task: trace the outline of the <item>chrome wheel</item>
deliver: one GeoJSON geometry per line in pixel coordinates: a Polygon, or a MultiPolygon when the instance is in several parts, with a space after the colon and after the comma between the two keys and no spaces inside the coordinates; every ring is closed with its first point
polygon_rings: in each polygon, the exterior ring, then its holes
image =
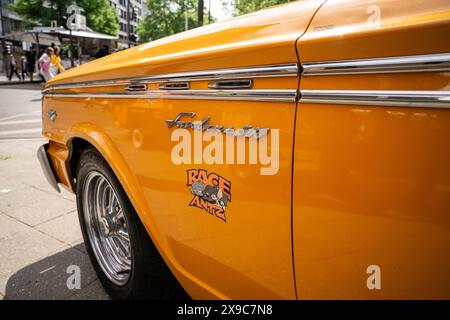
{"type": "Polygon", "coordinates": [[[90,171],[86,178],[83,187],[83,209],[87,232],[91,246],[99,264],[107,277],[115,284],[121,286],[126,284],[130,276],[132,266],[131,259],[132,253],[126,219],[116,193],[106,178],[99,171],[90,171]]]}

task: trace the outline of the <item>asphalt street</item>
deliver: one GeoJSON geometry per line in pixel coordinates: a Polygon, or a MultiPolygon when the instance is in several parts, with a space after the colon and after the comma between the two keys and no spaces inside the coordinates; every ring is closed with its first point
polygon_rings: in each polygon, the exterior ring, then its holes
{"type": "Polygon", "coordinates": [[[42,138],[41,133],[42,124],[41,113],[41,84],[20,84],[22,85],[0,86],[0,140],[11,139],[38,138],[42,138]]]}
{"type": "Polygon", "coordinates": [[[36,150],[46,141],[41,135],[42,128],[41,111],[41,85],[20,84],[15,86],[0,86],[0,299],[108,299],[96,276],[85,250],[79,224],[74,195],[64,190],[59,194],[49,186],[42,172],[36,156],[36,150]],[[80,287],[68,285],[73,266],[79,267],[80,287]]]}

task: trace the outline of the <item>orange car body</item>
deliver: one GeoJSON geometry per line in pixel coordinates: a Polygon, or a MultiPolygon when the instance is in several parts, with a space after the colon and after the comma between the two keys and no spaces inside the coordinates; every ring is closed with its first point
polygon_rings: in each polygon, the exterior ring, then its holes
{"type": "Polygon", "coordinates": [[[47,154],[58,183],[73,191],[75,150],[89,143],[101,153],[116,174],[152,239],[175,276],[193,298],[220,299],[367,299],[450,298],[450,41],[450,3],[444,0],[422,1],[319,1],[295,2],[189,31],[120,52],[67,71],[48,82],[44,90],[43,107],[43,133],[49,140],[47,154]],[[195,112],[198,118],[210,117],[215,124],[230,125],[237,128],[249,125],[279,129],[279,169],[276,175],[260,175],[259,167],[251,164],[176,165],[171,160],[171,132],[165,123],[182,112],[195,112]],[[232,183],[232,200],[225,222],[188,205],[193,197],[186,185],[186,171],[194,168],[216,173],[232,183]],[[236,89],[214,90],[208,85],[223,76],[227,79],[252,79],[252,88],[246,91],[236,89]],[[368,267],[378,265],[381,271],[381,289],[368,290],[368,267]],[[162,82],[189,82],[187,90],[161,90],[162,82]],[[130,85],[145,83],[145,92],[129,94],[130,85]],[[281,99],[266,98],[280,93],[281,99]],[[55,112],[56,118],[46,115],[55,112]]]}

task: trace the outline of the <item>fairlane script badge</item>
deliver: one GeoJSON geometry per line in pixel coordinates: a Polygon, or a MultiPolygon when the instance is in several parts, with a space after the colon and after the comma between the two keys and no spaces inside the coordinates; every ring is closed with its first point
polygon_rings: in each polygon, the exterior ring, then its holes
{"type": "Polygon", "coordinates": [[[190,190],[194,197],[188,205],[194,207],[201,209],[214,216],[226,222],[226,215],[225,213],[227,205],[231,200],[231,182],[215,173],[209,173],[205,170],[201,169],[191,169],[187,171],[187,186],[190,186],[190,190]]]}

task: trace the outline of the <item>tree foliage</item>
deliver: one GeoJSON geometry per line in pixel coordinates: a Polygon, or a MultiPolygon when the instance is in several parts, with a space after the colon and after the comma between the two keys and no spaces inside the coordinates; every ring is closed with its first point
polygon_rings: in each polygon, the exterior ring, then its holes
{"type": "MultiPolygon", "coordinates": [[[[137,32],[140,42],[146,42],[151,41],[184,31],[185,31],[185,13],[188,9],[188,30],[197,27],[197,0],[147,0],[147,5],[149,9],[149,12],[141,21],[137,28],[137,32]]],[[[208,22],[205,13],[203,22],[208,22]]]]}
{"type": "Polygon", "coordinates": [[[244,14],[250,13],[265,8],[293,1],[295,0],[232,0],[233,14],[234,16],[238,16],[244,14]]]}
{"type": "Polygon", "coordinates": [[[14,10],[22,17],[29,22],[36,22],[44,26],[50,26],[51,21],[56,20],[60,26],[61,25],[63,16],[67,15],[66,11],[68,6],[76,2],[77,5],[84,9],[83,15],[86,16],[86,25],[95,31],[116,36],[119,26],[119,20],[116,12],[110,5],[108,0],[80,0],[76,1],[64,0],[18,0],[10,6],[14,10]]]}
{"type": "Polygon", "coordinates": [[[89,27],[98,32],[113,35],[117,35],[119,28],[119,19],[117,13],[115,9],[111,7],[108,0],[79,0],[78,5],[84,9],[83,13],[86,17],[86,22],[89,27]]]}

